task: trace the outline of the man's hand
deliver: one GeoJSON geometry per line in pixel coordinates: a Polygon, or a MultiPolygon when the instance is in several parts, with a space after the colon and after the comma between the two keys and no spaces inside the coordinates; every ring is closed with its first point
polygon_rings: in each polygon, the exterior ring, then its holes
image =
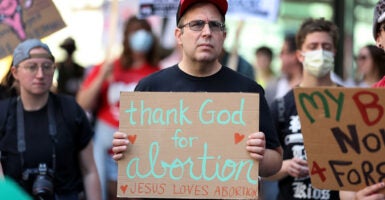
{"type": "Polygon", "coordinates": [[[295,158],[297,157],[287,160],[284,160],[282,165],[282,169],[287,172],[290,176],[297,178],[300,178],[305,177],[309,175],[309,170],[308,166],[307,161],[300,158],[295,158]]]}
{"type": "Polygon", "coordinates": [[[259,161],[260,161],[264,158],[266,141],[265,140],[265,134],[262,132],[257,132],[250,135],[249,136],[246,143],[247,144],[246,149],[249,153],[251,157],[259,161]]]}
{"type": "Polygon", "coordinates": [[[128,137],[127,134],[120,132],[115,132],[114,134],[114,138],[112,142],[113,147],[112,148],[113,153],[114,152],[113,158],[116,162],[117,161],[123,158],[123,152],[127,150],[127,146],[129,143],[128,137]]]}

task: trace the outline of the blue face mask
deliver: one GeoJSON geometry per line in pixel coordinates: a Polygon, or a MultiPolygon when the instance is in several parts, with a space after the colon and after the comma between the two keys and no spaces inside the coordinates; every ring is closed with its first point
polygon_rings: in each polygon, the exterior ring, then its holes
{"type": "Polygon", "coordinates": [[[132,34],[129,39],[129,44],[132,50],[136,52],[143,53],[147,53],[150,49],[153,43],[153,38],[150,32],[147,31],[142,29],[143,30],[139,30],[132,34]]]}

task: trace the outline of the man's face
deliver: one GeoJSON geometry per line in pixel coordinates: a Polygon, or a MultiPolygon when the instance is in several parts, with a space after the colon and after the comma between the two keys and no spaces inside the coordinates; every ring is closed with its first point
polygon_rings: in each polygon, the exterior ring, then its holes
{"type": "MultiPolygon", "coordinates": [[[[366,47],[361,48],[358,55],[356,60],[357,64],[357,69],[359,74],[362,75],[366,75],[375,71],[375,69],[373,61],[369,48],[365,46],[366,47]]],[[[376,73],[378,73],[377,71],[376,73]]]]}
{"type": "Polygon", "coordinates": [[[215,62],[219,57],[223,47],[224,40],[226,36],[226,32],[223,30],[218,30],[214,28],[209,28],[208,22],[218,22],[223,23],[221,15],[217,8],[211,4],[196,4],[191,7],[184,15],[184,21],[180,24],[185,25],[183,28],[176,28],[175,34],[178,44],[182,47],[184,59],[190,60],[192,62],[215,62]],[[206,23],[202,30],[192,30],[190,26],[187,24],[195,20],[202,20],[206,23]]]}
{"type": "Polygon", "coordinates": [[[280,53],[281,67],[281,71],[282,73],[287,75],[291,74],[293,70],[293,66],[295,66],[299,63],[298,62],[295,52],[290,52],[289,46],[287,42],[284,42],[280,53]]]}
{"type": "Polygon", "coordinates": [[[261,69],[265,70],[269,68],[270,68],[271,62],[272,62],[269,56],[263,53],[257,53],[256,56],[256,67],[261,69]]]}
{"type": "Polygon", "coordinates": [[[376,42],[376,46],[383,49],[384,51],[385,49],[385,23],[383,23],[378,26],[380,27],[378,33],[377,31],[376,42]]]}
{"type": "Polygon", "coordinates": [[[297,52],[297,56],[298,60],[302,63],[304,60],[304,56],[301,54],[311,51],[319,50],[321,49],[332,52],[335,54],[336,51],[334,46],[332,37],[326,32],[314,32],[308,34],[305,39],[304,42],[301,47],[297,52]]]}

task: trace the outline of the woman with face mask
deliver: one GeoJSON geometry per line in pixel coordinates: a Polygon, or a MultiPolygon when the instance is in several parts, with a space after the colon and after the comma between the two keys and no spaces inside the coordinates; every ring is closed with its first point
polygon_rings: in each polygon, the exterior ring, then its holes
{"type": "Polygon", "coordinates": [[[112,199],[116,198],[117,165],[111,157],[111,150],[113,133],[118,130],[119,120],[118,122],[119,112],[119,99],[121,91],[133,91],[140,79],[154,72],[159,70],[158,63],[158,43],[156,37],[152,32],[150,24],[145,20],[132,17],[126,21],[123,34],[123,49],[121,55],[111,63],[107,62],[95,66],[86,78],[80,90],[77,95],[77,99],[79,103],[84,109],[95,113],[95,135],[94,140],[95,142],[94,155],[102,185],[103,194],[104,198],[112,199]]]}

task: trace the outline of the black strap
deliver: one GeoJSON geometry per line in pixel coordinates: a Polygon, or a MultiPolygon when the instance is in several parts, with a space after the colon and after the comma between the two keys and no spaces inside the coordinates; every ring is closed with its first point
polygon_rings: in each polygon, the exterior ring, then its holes
{"type": "Polygon", "coordinates": [[[24,119],[23,106],[19,96],[19,98],[17,100],[17,130],[18,146],[17,146],[20,153],[24,152],[26,148],[25,141],[25,136],[24,123],[24,119]]]}
{"type": "MultiPolygon", "coordinates": [[[[7,98],[7,99],[0,101],[0,110],[3,112],[0,112],[0,142],[5,132],[7,119],[8,117],[9,109],[11,106],[11,100],[14,98],[7,98]]],[[[2,158],[2,154],[0,149],[0,162],[2,158]]]]}
{"type": "Polygon", "coordinates": [[[8,98],[1,101],[0,102],[0,135],[0,139],[1,139],[5,131],[6,123],[9,111],[9,108],[11,108],[11,100],[14,98],[8,98]]]}
{"type": "MultiPolygon", "coordinates": [[[[17,129],[18,147],[18,151],[21,155],[21,159],[22,167],[24,162],[23,157],[23,153],[26,149],[25,137],[24,120],[24,114],[22,102],[20,98],[20,96],[17,100],[17,129]]],[[[56,165],[56,159],[55,144],[57,141],[56,137],[57,131],[55,116],[55,108],[52,100],[50,96],[49,95],[48,102],[48,123],[49,133],[53,141],[53,146],[52,144],[53,150],[52,156],[53,160],[53,164],[52,167],[54,171],[56,168],[55,163],[56,165]]]]}

